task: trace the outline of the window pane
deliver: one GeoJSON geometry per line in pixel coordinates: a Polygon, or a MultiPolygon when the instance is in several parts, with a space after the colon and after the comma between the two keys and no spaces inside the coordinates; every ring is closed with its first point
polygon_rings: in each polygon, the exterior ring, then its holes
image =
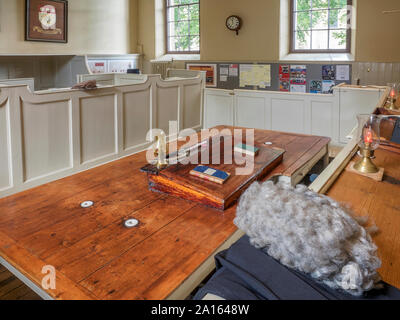
{"type": "Polygon", "coordinates": [[[308,30],[310,29],[311,21],[311,14],[308,10],[308,12],[300,12],[296,13],[295,28],[295,30],[308,30]]]}
{"type": "Polygon", "coordinates": [[[198,21],[199,17],[199,13],[200,9],[199,10],[199,5],[197,4],[198,5],[193,5],[189,7],[190,11],[189,9],[189,15],[191,20],[195,20],[197,19],[198,21]]]}
{"type": "Polygon", "coordinates": [[[200,23],[199,19],[200,13],[199,0],[167,0],[167,43],[168,51],[179,52],[199,51],[200,47],[200,23]]]}
{"type": "Polygon", "coordinates": [[[347,20],[348,18],[346,9],[341,9],[337,10],[331,10],[330,13],[330,20],[329,22],[330,28],[347,28],[347,20]]]}
{"type": "Polygon", "coordinates": [[[329,45],[329,49],[342,49],[342,50],[346,49],[347,37],[347,30],[331,30],[330,33],[329,45]]]}
{"type": "Polygon", "coordinates": [[[328,9],[329,7],[329,0],[313,0],[312,5],[313,5],[313,9],[328,9]]]}
{"type": "Polygon", "coordinates": [[[168,44],[169,46],[169,51],[189,51],[189,47],[190,43],[189,41],[189,37],[170,37],[169,40],[168,44]]]}
{"type": "Polygon", "coordinates": [[[183,6],[179,7],[172,7],[168,9],[168,21],[172,21],[189,20],[189,11],[188,6],[183,6]]]}
{"type": "Polygon", "coordinates": [[[311,44],[310,46],[311,38],[311,32],[309,31],[298,31],[296,32],[295,33],[295,49],[298,50],[307,50],[311,49],[311,44]]]}
{"type": "Polygon", "coordinates": [[[296,11],[305,10],[310,10],[311,8],[311,0],[295,0],[294,10],[296,11]]]}
{"type": "Polygon", "coordinates": [[[169,36],[184,36],[189,35],[189,22],[187,21],[181,21],[179,22],[175,22],[169,23],[169,27],[168,32],[169,32],[169,36]]]}
{"type": "Polygon", "coordinates": [[[200,20],[192,20],[188,23],[190,23],[190,35],[198,35],[200,34],[199,21],[200,20]]]}
{"type": "Polygon", "coordinates": [[[330,7],[333,8],[346,8],[347,6],[347,0],[331,0],[330,3],[331,1],[330,7]]]}
{"type": "Polygon", "coordinates": [[[322,31],[312,31],[312,49],[315,50],[324,50],[328,49],[328,30],[324,30],[322,31]]]}
{"type": "Polygon", "coordinates": [[[172,6],[177,5],[186,4],[197,3],[200,1],[198,0],[168,0],[168,6],[172,6]]]}
{"type": "Polygon", "coordinates": [[[317,11],[313,11],[312,14],[312,29],[327,29],[328,27],[328,10],[319,10],[317,11]]]}
{"type": "Polygon", "coordinates": [[[191,36],[190,39],[190,50],[193,51],[200,51],[200,37],[198,36],[191,36]]]}

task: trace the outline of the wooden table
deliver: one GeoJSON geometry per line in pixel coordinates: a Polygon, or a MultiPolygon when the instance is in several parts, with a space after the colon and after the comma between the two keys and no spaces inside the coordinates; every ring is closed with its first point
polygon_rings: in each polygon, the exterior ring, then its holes
{"type": "MultiPolygon", "coordinates": [[[[366,216],[370,216],[370,224],[376,223],[380,231],[373,238],[378,247],[378,253],[382,261],[382,267],[379,271],[384,281],[400,289],[400,154],[380,149],[376,152],[376,160],[373,161],[379,166],[385,168],[384,178],[383,182],[377,182],[371,179],[344,170],[327,193],[327,195],[343,203],[350,204],[357,215],[366,216]]],[[[359,156],[354,156],[353,160],[357,160],[359,156]]]]}
{"type": "MultiPolygon", "coordinates": [[[[145,153],[141,153],[0,200],[0,262],[44,298],[51,299],[184,299],[214,268],[213,256],[233,243],[243,234],[234,226],[235,206],[222,213],[190,202],[150,192],[147,185],[147,176],[138,170],[146,164],[145,153]],[[43,278],[42,269],[45,265],[54,266],[57,272],[56,289],[44,291],[40,286],[43,278]],[[126,229],[122,223],[129,218],[137,218],[140,222],[139,228],[126,229]],[[90,208],[84,209],[79,205],[89,199],[96,204],[90,208]]],[[[293,183],[292,176],[301,177],[316,161],[327,157],[329,138],[256,130],[256,141],[271,141],[274,146],[287,149],[282,164],[269,174],[266,179],[283,176],[293,183]]]]}

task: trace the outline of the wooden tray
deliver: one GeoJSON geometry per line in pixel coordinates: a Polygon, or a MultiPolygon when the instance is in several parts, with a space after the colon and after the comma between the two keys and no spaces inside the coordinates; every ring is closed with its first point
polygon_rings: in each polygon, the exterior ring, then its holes
{"type": "Polygon", "coordinates": [[[204,148],[190,158],[191,162],[196,159],[198,164],[202,164],[198,159],[209,159],[209,164],[204,164],[210,167],[227,172],[232,176],[222,185],[212,182],[190,175],[190,171],[195,168],[197,164],[192,164],[184,165],[180,164],[171,166],[161,171],[158,175],[148,174],[149,184],[150,190],[167,194],[202,204],[220,210],[224,210],[234,204],[251,183],[264,177],[277,166],[282,162],[285,150],[276,148],[272,148],[265,145],[255,144],[256,147],[260,149],[259,153],[253,158],[248,158],[254,165],[254,169],[250,175],[236,175],[236,169],[246,167],[235,164],[210,164],[215,162],[215,154],[217,154],[219,148],[220,162],[224,163],[224,147],[227,142],[232,148],[232,155],[236,154],[233,150],[232,136],[221,136],[217,140],[209,141],[209,147],[204,148]]]}

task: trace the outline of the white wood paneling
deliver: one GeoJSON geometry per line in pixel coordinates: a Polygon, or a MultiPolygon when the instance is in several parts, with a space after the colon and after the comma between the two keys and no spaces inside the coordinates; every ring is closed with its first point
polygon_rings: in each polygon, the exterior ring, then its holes
{"type": "Polygon", "coordinates": [[[300,99],[278,99],[274,98],[271,103],[272,113],[272,130],[288,132],[297,133],[306,133],[305,122],[305,101],[300,99]]]}
{"type": "Polygon", "coordinates": [[[116,85],[87,91],[64,89],[43,91],[32,93],[25,84],[0,87],[0,198],[24,190],[67,176],[146,149],[151,143],[146,140],[148,131],[152,128],[160,128],[168,132],[170,121],[180,121],[181,129],[183,125],[193,125],[194,130],[203,127],[202,118],[203,102],[202,93],[205,87],[205,75],[199,72],[197,76],[165,81],[158,75],[144,75],[139,83],[116,85]]]}
{"type": "Polygon", "coordinates": [[[207,89],[205,97],[205,111],[204,120],[206,128],[211,128],[215,126],[222,125],[234,125],[234,99],[233,92],[228,91],[224,90],[212,89],[207,89]]]}
{"type": "Polygon", "coordinates": [[[179,112],[180,96],[180,91],[178,86],[174,87],[159,87],[157,91],[157,98],[156,121],[155,125],[157,129],[162,129],[168,136],[169,128],[169,121],[178,121],[179,112]]]}
{"type": "Polygon", "coordinates": [[[333,123],[334,115],[334,108],[332,102],[311,101],[311,134],[321,136],[334,137],[335,134],[334,129],[334,121],[333,123]]]}
{"type": "Polygon", "coordinates": [[[12,180],[11,177],[12,173],[11,166],[11,158],[10,160],[11,151],[9,125],[9,98],[3,99],[0,94],[0,192],[11,187],[12,180]]]}
{"type": "Polygon", "coordinates": [[[114,155],[118,153],[117,144],[117,135],[116,126],[117,110],[116,99],[115,95],[104,95],[104,96],[85,98],[80,99],[80,117],[81,139],[81,160],[83,164],[89,162],[97,161],[97,160],[114,155]]]}
{"type": "Polygon", "coordinates": [[[22,148],[24,174],[23,175],[24,181],[28,181],[37,179],[43,176],[50,175],[59,171],[68,169],[72,167],[72,146],[71,135],[72,129],[71,124],[71,108],[70,101],[60,101],[49,103],[44,103],[38,104],[23,100],[21,100],[21,108],[22,148]]]}
{"type": "Polygon", "coordinates": [[[182,118],[183,118],[182,124],[184,128],[196,128],[201,129],[202,119],[202,112],[203,110],[201,100],[202,102],[202,89],[199,83],[194,85],[185,85],[183,91],[184,98],[183,111],[182,109],[183,114],[182,118]]]}
{"type": "Polygon", "coordinates": [[[264,97],[250,96],[243,96],[237,95],[236,100],[236,125],[242,127],[254,128],[261,129],[267,129],[267,115],[266,100],[264,97]]]}
{"type": "Polygon", "coordinates": [[[132,92],[127,92],[123,94],[123,103],[124,135],[124,151],[128,150],[142,144],[146,143],[146,134],[151,128],[151,111],[149,107],[151,98],[150,87],[143,90],[132,92]]]}
{"type": "Polygon", "coordinates": [[[330,137],[334,145],[343,145],[347,143],[347,136],[356,124],[356,114],[361,113],[371,113],[385,88],[355,88],[339,86],[334,89],[334,94],[317,94],[289,93],[266,91],[238,90],[228,91],[230,90],[205,89],[205,127],[209,128],[218,125],[233,125],[254,128],[297,133],[317,135],[330,137]]]}

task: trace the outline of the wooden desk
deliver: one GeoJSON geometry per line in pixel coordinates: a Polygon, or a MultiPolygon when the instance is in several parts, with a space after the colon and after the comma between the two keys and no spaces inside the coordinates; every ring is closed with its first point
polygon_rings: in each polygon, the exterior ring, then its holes
{"type": "MultiPolygon", "coordinates": [[[[373,161],[378,165],[385,168],[385,173],[383,182],[377,182],[373,180],[344,170],[328,192],[327,195],[339,201],[350,204],[357,215],[365,216],[369,216],[371,224],[375,223],[381,231],[373,238],[378,247],[378,253],[382,261],[382,267],[379,271],[384,281],[400,289],[400,164],[400,154],[380,149],[376,153],[376,160],[373,161]]],[[[356,155],[353,160],[359,159],[356,155]]]]}
{"type": "MultiPolygon", "coordinates": [[[[223,213],[188,202],[148,191],[147,176],[138,170],[146,164],[145,153],[140,153],[64,179],[0,200],[0,262],[45,298],[54,299],[184,299],[214,268],[213,258],[216,253],[227,248],[242,235],[234,225],[235,206],[223,213]],[[41,283],[44,276],[41,272],[44,265],[53,265],[57,271],[57,290],[42,291],[41,283]],[[125,229],[122,223],[132,216],[141,222],[137,229],[125,229]],[[80,208],[80,203],[88,200],[94,201],[96,205],[87,209],[80,208]]],[[[256,141],[269,141],[287,151],[281,165],[268,175],[266,179],[281,176],[287,177],[290,182],[293,175],[303,174],[309,165],[327,156],[329,138],[256,130],[256,141]]]]}

